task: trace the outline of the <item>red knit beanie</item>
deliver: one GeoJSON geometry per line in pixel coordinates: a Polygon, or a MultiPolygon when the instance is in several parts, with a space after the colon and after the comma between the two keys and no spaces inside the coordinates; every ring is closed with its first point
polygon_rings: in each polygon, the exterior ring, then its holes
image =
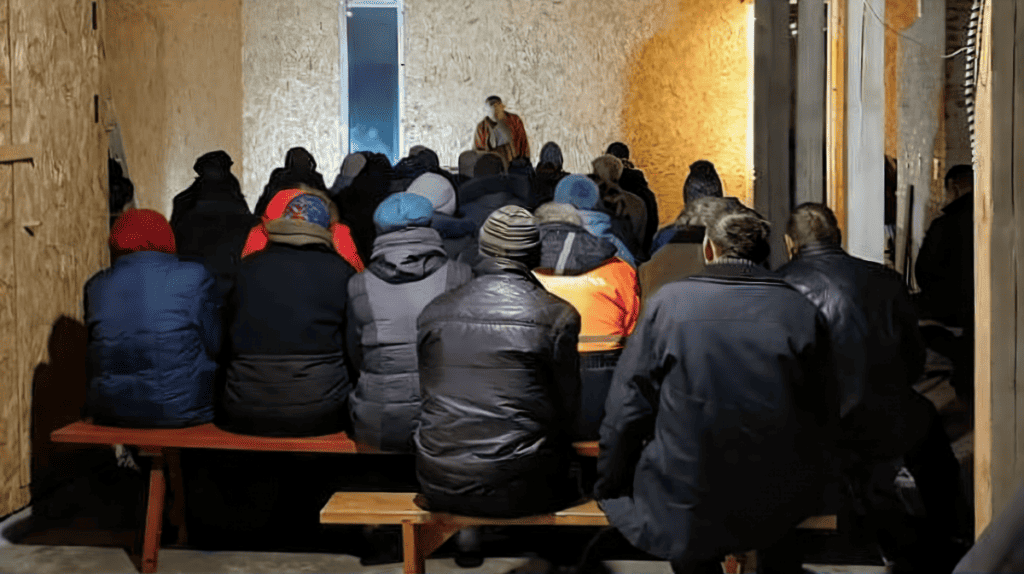
{"type": "Polygon", "coordinates": [[[109,242],[114,255],[119,256],[140,251],[157,251],[172,254],[176,253],[176,246],[173,231],[167,220],[161,213],[147,209],[132,209],[125,212],[117,218],[111,229],[109,242]]]}

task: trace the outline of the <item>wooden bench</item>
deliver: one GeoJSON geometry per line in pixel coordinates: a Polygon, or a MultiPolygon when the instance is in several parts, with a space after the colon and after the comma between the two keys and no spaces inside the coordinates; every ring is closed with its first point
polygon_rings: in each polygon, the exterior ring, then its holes
{"type": "MultiPolygon", "coordinates": [[[[152,458],[145,522],[140,534],[141,553],[132,556],[141,572],[152,573],[158,570],[158,559],[165,501],[168,494],[167,479],[169,474],[172,498],[172,504],[168,514],[171,521],[178,529],[178,544],[183,545],[187,543],[184,490],[179,457],[180,450],[189,448],[279,452],[344,454],[389,454],[355,442],[344,433],[302,438],[281,438],[240,435],[224,431],[211,424],[178,429],[137,429],[94,425],[87,421],[78,421],[54,431],[50,436],[53,442],[104,445],[124,444],[138,447],[142,455],[152,458]]],[[[596,443],[579,443],[578,450],[586,456],[596,456],[596,443]]]]}
{"type": "MultiPolygon", "coordinates": [[[[512,519],[494,519],[459,516],[441,512],[433,512],[421,509],[414,502],[416,493],[341,492],[333,495],[319,515],[322,524],[365,524],[372,525],[393,524],[402,526],[403,550],[403,570],[405,574],[425,574],[425,559],[462,528],[474,526],[500,525],[608,526],[607,518],[596,502],[592,501],[551,514],[512,519]]],[[[797,528],[836,530],[836,515],[811,517],[801,523],[797,528]]],[[[726,561],[738,572],[741,567],[742,559],[732,558],[726,561]]]]}

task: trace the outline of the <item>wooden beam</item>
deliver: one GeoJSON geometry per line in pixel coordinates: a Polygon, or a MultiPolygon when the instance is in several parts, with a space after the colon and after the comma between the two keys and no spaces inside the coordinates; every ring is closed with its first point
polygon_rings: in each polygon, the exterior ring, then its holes
{"type": "Polygon", "coordinates": [[[39,147],[34,144],[17,144],[15,145],[0,145],[0,163],[11,163],[21,161],[31,161],[39,157],[39,147]]]}
{"type": "Polygon", "coordinates": [[[811,0],[799,3],[797,46],[797,115],[796,120],[795,203],[813,202],[824,203],[825,197],[824,181],[825,111],[826,94],[825,89],[826,66],[825,33],[825,0],[811,0]]]}
{"type": "Polygon", "coordinates": [[[769,220],[776,231],[770,235],[771,249],[770,263],[772,268],[780,267],[786,260],[783,234],[791,206],[789,168],[789,140],[792,96],[789,18],[789,4],[785,2],[760,1],[755,3],[755,58],[754,62],[755,88],[754,102],[755,114],[755,165],[754,204],[756,209],[769,220]]]}
{"type": "Polygon", "coordinates": [[[846,38],[847,0],[828,0],[828,47],[826,100],[828,120],[826,126],[826,202],[835,214],[842,232],[844,247],[848,246],[846,199],[846,149],[847,141],[846,118],[846,85],[847,79],[846,38]]]}

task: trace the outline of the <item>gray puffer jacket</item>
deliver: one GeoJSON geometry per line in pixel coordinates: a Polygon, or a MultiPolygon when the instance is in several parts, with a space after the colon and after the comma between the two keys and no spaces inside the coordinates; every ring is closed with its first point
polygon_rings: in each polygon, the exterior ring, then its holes
{"type": "Polygon", "coordinates": [[[419,379],[416,346],[416,321],[423,308],[438,295],[467,283],[473,276],[468,265],[448,260],[439,232],[429,228],[409,228],[378,236],[374,242],[371,260],[366,271],[352,277],[348,284],[349,306],[349,324],[353,331],[348,339],[350,356],[359,372],[359,379],[350,397],[349,405],[355,439],[360,443],[389,452],[412,452],[411,441],[420,407],[419,379]]]}

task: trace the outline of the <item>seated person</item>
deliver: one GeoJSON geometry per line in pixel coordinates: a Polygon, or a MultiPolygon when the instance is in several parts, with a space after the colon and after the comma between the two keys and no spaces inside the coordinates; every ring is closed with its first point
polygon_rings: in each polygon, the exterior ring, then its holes
{"type": "MultiPolygon", "coordinates": [[[[838,410],[829,354],[827,327],[814,305],[762,265],[768,254],[768,224],[753,212],[709,217],[704,248],[708,266],[701,274],[663,286],[649,302],[618,363],[602,423],[595,496],[614,527],[635,547],[671,562],[674,573],[719,573],[723,554],[773,548],[802,520],[818,510],[825,486],[831,477],[830,453],[838,410]]],[[[799,556],[776,556],[773,566],[800,573],[799,556]]]]}
{"type": "Polygon", "coordinates": [[[593,178],[598,185],[604,207],[623,227],[624,241],[634,255],[639,257],[647,253],[643,247],[647,223],[647,211],[645,203],[640,197],[621,188],[619,182],[623,169],[622,161],[612,155],[603,155],[592,161],[593,178]]]}
{"type": "Polygon", "coordinates": [[[270,201],[281,191],[303,185],[317,190],[326,193],[328,189],[321,174],[317,169],[317,162],[309,151],[301,147],[296,147],[288,150],[285,156],[285,167],[274,168],[255,207],[254,214],[258,216],[264,216],[270,201]]]}
{"type": "Polygon", "coordinates": [[[600,193],[598,185],[589,178],[582,175],[569,175],[560,180],[555,191],[554,202],[572,205],[577,209],[582,220],[584,229],[593,235],[607,240],[617,247],[616,256],[625,261],[635,268],[635,259],[633,254],[626,245],[625,241],[613,232],[611,215],[602,210],[600,193]]]}
{"type": "Polygon", "coordinates": [[[724,195],[722,183],[714,166],[710,161],[700,160],[690,165],[690,172],[685,180],[683,190],[684,210],[679,217],[680,221],[675,222],[659,230],[653,240],[650,252],[652,256],[666,244],[672,240],[674,235],[678,232],[686,233],[685,227],[690,225],[684,221],[686,214],[685,207],[695,200],[702,197],[723,197],[724,195]]]}
{"type": "Polygon", "coordinates": [[[412,452],[412,438],[420,408],[420,388],[416,347],[416,320],[423,308],[438,295],[467,283],[473,277],[469,266],[447,259],[439,233],[429,227],[433,210],[430,200],[411,193],[398,193],[385,200],[373,214],[378,234],[367,271],[353,276],[348,285],[349,326],[355,331],[348,341],[353,367],[359,370],[359,379],[350,397],[350,411],[355,441],[381,450],[395,452],[412,452]]]}
{"type": "Polygon", "coordinates": [[[448,180],[436,174],[427,173],[418,177],[408,189],[408,193],[414,194],[429,200],[433,210],[430,225],[440,236],[449,259],[463,261],[474,259],[477,246],[476,238],[477,226],[471,219],[457,216],[457,193],[448,180]]]}
{"type": "Polygon", "coordinates": [[[614,142],[608,146],[605,153],[620,159],[624,168],[618,182],[621,188],[638,196],[644,201],[647,211],[647,223],[644,234],[643,252],[651,254],[651,245],[659,223],[659,214],[657,200],[654,194],[649,187],[644,173],[630,161],[630,150],[624,142],[614,142]]]}
{"type": "Polygon", "coordinates": [[[563,156],[560,147],[554,142],[546,142],[541,150],[539,160],[536,170],[532,191],[531,206],[535,207],[543,204],[552,201],[555,188],[560,180],[569,174],[563,170],[563,156]]]}
{"type": "Polygon", "coordinates": [[[581,401],[575,440],[597,440],[611,378],[625,342],[636,324],[639,308],[639,289],[636,273],[630,265],[615,256],[616,247],[609,242],[591,235],[584,229],[577,211],[571,205],[548,203],[535,210],[541,236],[541,263],[533,273],[549,292],[571,303],[581,316],[582,322],[578,347],[581,363],[581,401]]]}
{"type": "Polygon", "coordinates": [[[353,379],[346,351],[347,286],[356,270],[335,252],[330,231],[332,202],[318,193],[298,193],[287,202],[280,217],[267,223],[268,245],[242,260],[229,301],[229,363],[226,369],[226,380],[217,425],[235,433],[268,436],[307,436],[327,434],[346,430],[348,397],[353,379]]]}
{"type": "Polygon", "coordinates": [[[529,271],[539,263],[540,238],[534,217],[522,207],[505,206],[492,213],[480,230],[481,259],[474,280],[433,300],[418,318],[418,347],[423,407],[415,436],[417,473],[423,496],[417,499],[428,509],[475,516],[512,517],[541,514],[563,508],[580,498],[569,470],[573,452],[570,436],[580,389],[578,351],[579,313],[568,303],[547,292],[529,271]]]}
{"type": "Polygon", "coordinates": [[[174,235],[165,217],[156,211],[135,209],[124,212],[115,222],[109,235],[113,264],[87,281],[84,288],[85,321],[88,331],[88,384],[86,412],[96,424],[116,426],[177,428],[212,422],[214,414],[214,389],[221,332],[219,309],[220,305],[213,276],[201,263],[180,261],[175,255],[174,235]]]}

